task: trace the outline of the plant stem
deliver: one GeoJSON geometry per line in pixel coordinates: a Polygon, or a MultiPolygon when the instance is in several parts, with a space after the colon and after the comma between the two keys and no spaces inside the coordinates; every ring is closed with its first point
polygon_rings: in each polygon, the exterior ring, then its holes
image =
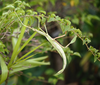
{"type": "Polygon", "coordinates": [[[9,72],[8,70],[8,75],[6,81],[5,80],[5,85],[7,85],[9,76],[9,72]]]}

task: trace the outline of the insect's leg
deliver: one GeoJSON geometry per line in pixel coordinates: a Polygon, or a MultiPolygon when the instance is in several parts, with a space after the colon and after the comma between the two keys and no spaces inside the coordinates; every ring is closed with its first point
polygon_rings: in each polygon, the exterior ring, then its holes
{"type": "Polygon", "coordinates": [[[65,34],[54,38],[55,39],[56,39],[66,36],[67,31],[66,33],[65,31],[65,34]]]}
{"type": "Polygon", "coordinates": [[[65,46],[64,46],[60,44],[59,44],[62,48],[66,48],[72,43],[69,43],[65,46]]]}
{"type": "MultiPolygon", "coordinates": [[[[58,43],[55,39],[56,39],[66,36],[67,31],[66,33],[65,31],[65,34],[61,36],[59,36],[55,38],[52,38],[58,43]]],[[[64,48],[68,47],[71,43],[69,43],[65,46],[61,46],[63,45],[59,44],[62,48],[64,48]]]]}
{"type": "Polygon", "coordinates": [[[48,33],[47,28],[44,22],[44,27],[46,31],[47,35],[48,33]]]}
{"type": "MultiPolygon", "coordinates": [[[[59,44],[62,48],[66,48],[72,43],[69,43],[65,46],[64,46],[60,44],[59,44]]],[[[58,43],[57,40],[56,42],[58,43]]]]}
{"type": "Polygon", "coordinates": [[[71,43],[69,43],[65,46],[63,46],[63,48],[67,48],[71,43]]]}

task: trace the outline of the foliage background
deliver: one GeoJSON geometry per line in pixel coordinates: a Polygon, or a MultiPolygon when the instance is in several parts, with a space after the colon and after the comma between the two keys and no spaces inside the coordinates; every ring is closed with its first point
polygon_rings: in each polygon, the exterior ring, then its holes
{"type": "MultiPolygon", "coordinates": [[[[73,26],[80,29],[83,32],[87,34],[87,37],[91,32],[93,35],[93,37],[91,39],[92,42],[89,44],[91,45],[99,50],[100,50],[100,30],[99,26],[100,28],[100,0],[21,0],[27,2],[31,5],[31,9],[35,11],[44,10],[48,12],[56,12],[56,15],[58,15],[63,18],[69,19],[72,23],[73,26]]],[[[81,40],[77,38],[77,42],[69,47],[75,51],[77,51],[81,54],[82,58],[76,57],[77,56],[72,56],[72,58],[67,67],[64,73],[64,80],[58,80],[56,84],[59,85],[99,85],[100,83],[100,66],[99,61],[96,61],[94,64],[94,58],[91,54],[87,49],[85,45],[83,47],[81,40]]],[[[49,52],[50,56],[52,56],[55,58],[50,57],[51,62],[53,62],[53,65],[51,63],[51,66],[46,66],[36,67],[36,68],[23,71],[23,75],[20,75],[19,73],[12,77],[9,81],[9,85],[11,85],[11,83],[14,83],[18,85],[50,85],[47,83],[47,79],[51,77],[50,76],[45,74],[46,70],[52,71],[53,70],[48,68],[52,68],[56,70],[60,69],[59,68],[55,68],[55,66],[52,66],[55,64],[53,60],[54,60],[58,59],[53,56],[55,56],[59,57],[59,55],[54,53],[55,52],[49,52]],[[45,78],[45,80],[40,78],[36,78],[34,77],[44,76],[45,78]],[[27,76],[27,75],[32,76],[30,77],[27,76]],[[30,78],[32,77],[32,79],[30,78]]],[[[14,2],[16,0],[0,0],[0,8],[4,7],[5,6],[14,2]]],[[[58,30],[56,26],[55,28],[55,23],[52,23],[53,28],[55,32],[54,33],[58,30]]],[[[26,51],[30,48],[26,48],[23,52],[28,52],[26,51]]],[[[52,35],[53,31],[49,31],[52,37],[52,35]]],[[[67,40],[65,40],[64,44],[66,44],[67,40]]],[[[44,54],[39,54],[36,56],[42,55],[44,54]]],[[[60,60],[60,64],[62,64],[62,63],[60,60]]],[[[0,14],[2,14],[1,11],[0,14]]],[[[11,49],[10,46],[9,49],[11,49]]],[[[51,80],[54,81],[54,80],[55,79],[51,80]]],[[[21,53],[20,55],[22,55],[21,53]]],[[[10,44],[10,41],[9,42],[10,44]]]]}

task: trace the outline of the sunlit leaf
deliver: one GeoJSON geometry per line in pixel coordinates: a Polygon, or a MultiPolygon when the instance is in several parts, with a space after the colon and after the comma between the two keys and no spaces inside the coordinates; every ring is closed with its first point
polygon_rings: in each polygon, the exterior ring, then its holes
{"type": "Polygon", "coordinates": [[[7,65],[6,65],[4,60],[3,59],[1,55],[0,56],[0,64],[2,72],[1,75],[0,84],[4,82],[7,78],[8,74],[8,70],[7,65]]]}
{"type": "Polygon", "coordinates": [[[76,52],[74,52],[74,55],[81,57],[80,53],[76,52]]]}
{"type": "Polygon", "coordinates": [[[48,82],[51,83],[51,82],[55,85],[57,82],[58,81],[57,78],[52,77],[48,79],[48,82]]]}
{"type": "Polygon", "coordinates": [[[41,44],[30,51],[28,52],[16,61],[17,62],[24,58],[30,54],[37,49],[45,43],[41,44]]]}
{"type": "MultiPolygon", "coordinates": [[[[34,32],[30,37],[31,38],[27,38],[29,39],[22,45],[17,53],[18,55],[21,51],[29,42],[36,34],[38,32],[34,32]]],[[[39,47],[38,45],[37,49],[39,47]]],[[[32,52],[33,52],[33,51],[32,50],[32,52]]]]}
{"type": "Polygon", "coordinates": [[[15,9],[15,7],[11,4],[12,5],[8,5],[3,9],[15,9]]]}
{"type": "Polygon", "coordinates": [[[79,23],[79,19],[76,17],[75,16],[72,20],[73,23],[78,25],[79,23]]]}
{"type": "Polygon", "coordinates": [[[46,12],[42,10],[38,12],[45,14],[46,14],[46,12]]]}
{"type": "MultiPolygon", "coordinates": [[[[26,28],[27,27],[23,26],[20,34],[17,42],[15,48],[11,57],[10,63],[8,65],[9,67],[12,63],[16,58],[19,47],[23,36],[26,28]]],[[[28,23],[28,18],[25,18],[24,20],[24,24],[27,25],[28,23]]]]}
{"type": "Polygon", "coordinates": [[[29,59],[20,63],[17,64],[17,63],[11,66],[12,69],[14,69],[10,71],[10,74],[23,70],[24,70],[38,66],[43,65],[50,65],[50,63],[48,62],[44,62],[40,60],[43,60],[47,58],[47,55],[46,57],[42,57],[33,59],[29,59]]]}
{"type": "Polygon", "coordinates": [[[71,40],[70,44],[74,43],[76,41],[77,37],[75,34],[75,37],[71,40]]]}
{"type": "Polygon", "coordinates": [[[96,62],[98,58],[97,56],[94,56],[94,62],[96,62]]]}

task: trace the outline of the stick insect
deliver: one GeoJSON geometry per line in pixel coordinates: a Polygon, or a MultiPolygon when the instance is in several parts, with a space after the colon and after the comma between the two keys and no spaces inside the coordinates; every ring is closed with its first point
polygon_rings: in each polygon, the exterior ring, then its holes
{"type": "MultiPolygon", "coordinates": [[[[63,48],[55,39],[50,36],[49,35],[47,32],[46,26],[44,26],[46,30],[46,32],[44,32],[40,27],[40,30],[38,30],[34,28],[24,25],[18,16],[16,12],[15,11],[16,16],[17,16],[19,21],[20,21],[22,25],[30,29],[31,29],[36,32],[46,37],[46,38],[52,45],[57,51],[59,53],[63,60],[63,66],[61,70],[57,72],[54,76],[56,76],[60,74],[65,70],[67,63],[66,56],[63,50],[63,48]]],[[[72,43],[70,43],[65,47],[67,47],[72,43]]]]}

